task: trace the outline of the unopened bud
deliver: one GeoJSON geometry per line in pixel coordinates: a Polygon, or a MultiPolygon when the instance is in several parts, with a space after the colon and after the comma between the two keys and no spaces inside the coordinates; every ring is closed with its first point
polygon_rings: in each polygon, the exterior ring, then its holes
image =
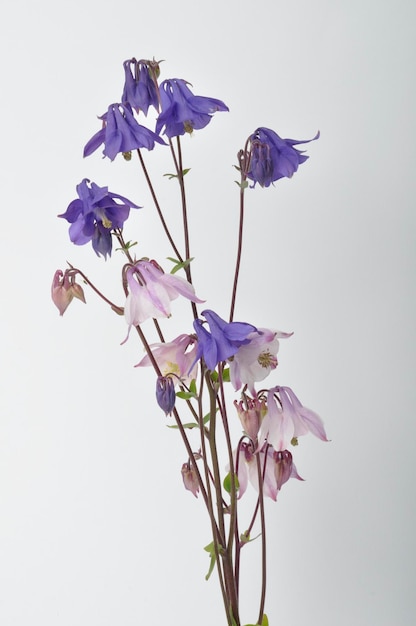
{"type": "Polygon", "coordinates": [[[172,378],[168,376],[158,376],[156,384],[156,397],[158,404],[167,415],[171,414],[174,407],[176,398],[174,382],[172,378]]]}
{"type": "Polygon", "coordinates": [[[185,488],[193,493],[196,498],[199,491],[199,485],[195,470],[191,467],[189,463],[183,463],[181,471],[185,488]]]}

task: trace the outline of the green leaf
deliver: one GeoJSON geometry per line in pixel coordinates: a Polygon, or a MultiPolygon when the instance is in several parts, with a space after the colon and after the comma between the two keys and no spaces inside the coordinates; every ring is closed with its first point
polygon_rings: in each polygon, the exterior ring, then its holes
{"type": "Polygon", "coordinates": [[[223,371],[223,381],[226,382],[230,382],[230,368],[225,368],[223,371]]]}
{"type": "MultiPolygon", "coordinates": [[[[263,616],[262,621],[260,626],[269,626],[268,618],[267,618],[266,614],[263,614],[263,616]]],[[[258,626],[258,624],[248,624],[244,626],[258,626]]]]}
{"type": "MultiPolygon", "coordinates": [[[[169,178],[169,180],[173,179],[174,178],[178,178],[178,176],[177,174],[167,173],[163,175],[169,178]]],[[[183,177],[189,172],[191,168],[186,168],[182,170],[182,177],[183,177]]]]}
{"type": "MultiPolygon", "coordinates": [[[[225,477],[223,483],[224,488],[230,495],[231,491],[231,475],[229,472],[225,477]]],[[[238,478],[236,474],[234,474],[235,484],[235,488],[237,492],[239,488],[239,483],[238,478]]]]}
{"type": "MultiPolygon", "coordinates": [[[[188,429],[199,428],[199,426],[196,422],[192,422],[190,423],[182,424],[182,425],[184,429],[188,429]]],[[[177,429],[179,428],[178,425],[174,424],[172,425],[167,425],[167,427],[173,429],[177,429]]]]}
{"type": "Polygon", "coordinates": [[[197,398],[196,394],[191,392],[183,391],[179,391],[177,392],[176,393],[176,397],[183,399],[192,399],[197,398]]]}
{"type": "Polygon", "coordinates": [[[211,575],[215,565],[216,559],[215,551],[214,542],[212,542],[203,548],[205,549],[203,550],[207,551],[210,557],[210,564],[209,569],[205,577],[205,581],[209,579],[211,575]]]}
{"type": "Polygon", "coordinates": [[[170,273],[174,274],[181,269],[188,267],[190,264],[194,259],[194,257],[192,257],[183,261],[180,261],[171,257],[167,257],[167,259],[174,263],[176,263],[175,264],[170,273]]]}

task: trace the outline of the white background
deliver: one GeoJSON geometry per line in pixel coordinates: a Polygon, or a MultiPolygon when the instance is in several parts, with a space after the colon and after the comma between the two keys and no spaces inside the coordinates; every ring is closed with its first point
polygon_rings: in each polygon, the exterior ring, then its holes
{"type": "MultiPolygon", "coordinates": [[[[119,626],[173,624],[206,626],[225,623],[215,577],[206,584],[208,529],[202,503],[183,489],[179,468],[186,458],[176,433],[168,429],[153,397],[153,374],[132,367],[143,355],[134,337],[121,347],[126,325],[87,291],[87,306],[75,301],[62,319],[49,299],[53,272],[70,260],[123,305],[118,278],[122,259],[116,253],[107,264],[88,247],[78,248],[69,243],[66,221],[55,219],[75,196],[75,186],[86,176],[145,207],[131,216],[125,235],[140,242],[136,253],[163,260],[170,255],[136,162],[102,160],[100,151],[83,161],[81,148],[100,126],[96,116],[120,98],[123,82],[122,62],[131,56],[163,59],[162,76],[188,79],[197,94],[221,98],[231,113],[218,113],[206,129],[184,139],[185,166],[193,168],[188,176],[195,283],[208,305],[226,318],[233,270],[238,210],[235,155],[257,126],[273,127],[281,136],[308,139],[320,128],[321,138],[307,147],[310,158],[292,179],[248,193],[245,246],[235,319],[296,333],[281,345],[279,369],[266,382],[292,386],[302,402],[323,416],[331,444],[306,437],[296,451],[296,466],[306,482],[289,481],[275,503],[269,501],[269,580],[267,610],[271,626],[411,626],[415,614],[414,381],[415,97],[414,67],[416,14],[412,0],[333,0],[194,2],[184,0],[168,3],[18,0],[1,8],[1,219],[0,621],[1,626],[119,626]]],[[[174,183],[160,177],[172,168],[162,147],[147,156],[166,211],[176,224],[178,204],[174,183]]],[[[257,582],[243,584],[243,624],[257,619],[258,586],[255,542],[243,563],[257,582]]],[[[164,328],[169,337],[191,330],[187,306],[177,301],[164,328]]]]}

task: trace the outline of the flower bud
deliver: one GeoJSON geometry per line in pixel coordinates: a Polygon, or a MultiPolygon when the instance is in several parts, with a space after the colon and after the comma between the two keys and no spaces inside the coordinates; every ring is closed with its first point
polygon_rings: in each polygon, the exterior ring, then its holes
{"type": "Polygon", "coordinates": [[[174,382],[171,377],[167,376],[158,376],[156,384],[156,397],[158,404],[167,415],[171,414],[174,407],[176,398],[174,382]]]}
{"type": "Polygon", "coordinates": [[[83,302],[86,302],[83,290],[81,286],[75,282],[75,277],[71,270],[66,270],[64,274],[61,270],[57,270],[54,275],[51,291],[51,296],[54,303],[57,307],[61,316],[63,315],[74,297],[79,299],[83,302]]]}
{"type": "Polygon", "coordinates": [[[193,467],[191,467],[189,463],[183,463],[181,471],[185,488],[193,493],[196,498],[199,491],[199,485],[197,477],[195,471],[193,467]]]}

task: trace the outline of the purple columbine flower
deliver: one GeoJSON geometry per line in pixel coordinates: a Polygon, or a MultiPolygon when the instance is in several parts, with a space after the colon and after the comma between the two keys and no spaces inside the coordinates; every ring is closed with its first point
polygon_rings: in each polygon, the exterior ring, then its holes
{"type": "Polygon", "coordinates": [[[320,133],[318,132],[315,137],[309,140],[302,140],[282,139],[271,129],[260,127],[250,136],[250,150],[248,178],[253,181],[253,188],[257,182],[262,187],[269,187],[273,182],[285,177],[291,178],[293,173],[297,171],[299,165],[310,158],[292,146],[309,142],[318,139],[320,133]]]}
{"type": "Polygon", "coordinates": [[[156,397],[159,407],[165,412],[166,416],[171,413],[175,405],[176,396],[174,383],[171,377],[159,376],[156,383],[156,397]]]}
{"type": "Polygon", "coordinates": [[[127,103],[123,104],[116,103],[109,106],[106,113],[99,117],[103,122],[103,127],[86,144],[83,152],[84,157],[88,156],[98,149],[103,142],[104,146],[103,154],[113,161],[118,153],[127,153],[137,149],[145,148],[152,151],[156,142],[166,145],[164,141],[157,134],[138,123],[133,114],[130,104],[127,103]]]}
{"type": "Polygon", "coordinates": [[[226,322],[213,311],[206,310],[201,313],[206,319],[209,325],[210,333],[203,325],[203,321],[197,318],[193,324],[198,340],[196,361],[203,357],[207,367],[211,371],[215,369],[219,362],[224,361],[233,356],[238,350],[240,346],[249,342],[248,337],[250,333],[258,331],[253,325],[242,322],[226,322]]]}
{"type": "Polygon", "coordinates": [[[105,259],[108,253],[111,257],[112,245],[112,238],[111,233],[113,229],[122,228],[129,215],[130,208],[142,208],[122,196],[109,191],[107,187],[100,187],[87,179],[83,179],[76,188],[79,198],[72,201],[68,206],[66,212],[57,216],[64,218],[70,223],[69,234],[71,241],[77,245],[83,245],[91,241],[93,248],[97,255],[102,255],[105,259]]]}
{"type": "Polygon", "coordinates": [[[228,107],[220,100],[212,98],[200,96],[195,96],[190,90],[186,81],[182,79],[170,79],[162,82],[160,86],[160,94],[162,111],[158,118],[156,125],[156,133],[160,133],[164,127],[164,133],[170,138],[176,136],[182,135],[186,132],[191,133],[195,130],[203,129],[211,120],[212,115],[217,111],[229,111],[228,107]]]}
{"type": "Polygon", "coordinates": [[[158,90],[149,67],[153,67],[156,76],[159,70],[159,66],[156,62],[138,61],[134,58],[124,62],[123,64],[125,75],[125,82],[122,97],[122,103],[128,103],[138,114],[141,109],[146,116],[151,105],[157,110],[159,105],[158,96],[158,90]]]}
{"type": "Polygon", "coordinates": [[[297,397],[289,387],[276,386],[268,391],[267,398],[267,413],[263,420],[260,431],[259,440],[266,440],[273,446],[276,451],[282,451],[287,449],[292,440],[297,438],[310,432],[323,441],[328,441],[322,420],[316,413],[302,405],[297,397]]]}

